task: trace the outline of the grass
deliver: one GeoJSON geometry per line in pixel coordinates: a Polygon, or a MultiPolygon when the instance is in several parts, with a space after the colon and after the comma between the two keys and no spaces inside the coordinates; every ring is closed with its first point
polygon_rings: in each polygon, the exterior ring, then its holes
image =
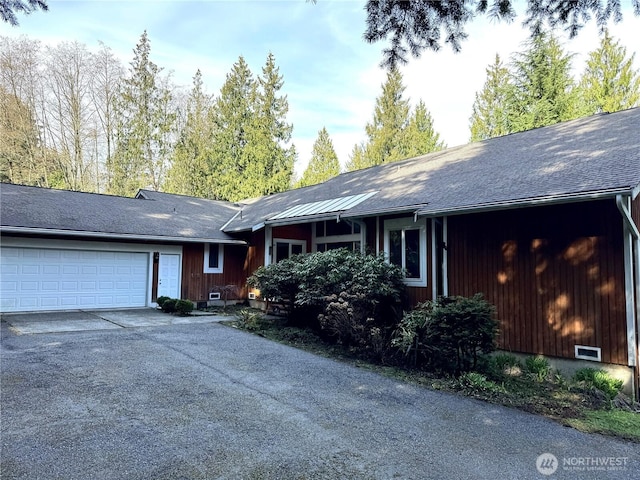
{"type": "Polygon", "coordinates": [[[640,442],[640,414],[619,409],[613,409],[609,410],[589,410],[584,413],[584,417],[568,419],[567,424],[581,431],[593,433],[601,433],[618,437],[637,442],[640,442]]]}
{"type": "Polygon", "coordinates": [[[328,343],[315,333],[307,329],[290,326],[285,318],[256,315],[246,312],[225,323],[230,326],[246,330],[266,338],[323,356],[339,360],[395,379],[424,387],[463,395],[541,415],[584,432],[602,434],[640,443],[640,408],[636,407],[636,412],[614,407],[610,397],[590,384],[566,379],[552,370],[543,358],[533,357],[522,365],[511,355],[497,355],[480,372],[469,372],[459,377],[441,376],[421,370],[410,369],[400,365],[382,364],[365,359],[339,345],[328,343]]]}

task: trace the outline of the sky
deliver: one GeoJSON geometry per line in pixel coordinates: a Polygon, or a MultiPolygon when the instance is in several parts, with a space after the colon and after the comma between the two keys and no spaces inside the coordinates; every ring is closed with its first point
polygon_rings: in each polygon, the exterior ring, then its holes
{"type": "MultiPolygon", "coordinates": [[[[109,46],[127,67],[133,58],[133,49],[145,29],[151,42],[151,60],[172,75],[172,82],[188,91],[196,70],[200,68],[207,93],[218,94],[233,64],[243,55],[254,75],[258,75],[271,51],[285,81],[281,93],[287,95],[289,106],[288,122],[293,124],[293,142],[298,152],[296,171],[299,176],[308,162],[319,130],[326,126],[341,164],[347,163],[354,145],[366,140],[365,125],[372,120],[376,98],[381,95],[386,72],[380,65],[385,42],[369,44],[362,39],[366,26],[365,0],[319,0],[315,3],[304,0],[128,0],[48,0],[49,11],[17,16],[21,26],[0,25],[0,36],[26,35],[52,47],[63,41],[78,41],[97,51],[100,41],[109,46]]],[[[518,16],[513,23],[493,22],[482,17],[467,25],[469,37],[462,45],[462,52],[455,53],[445,44],[439,52],[425,52],[401,68],[406,88],[405,95],[414,106],[421,98],[433,117],[435,129],[449,147],[466,143],[469,138],[469,121],[476,92],[481,90],[486,78],[486,70],[498,53],[506,63],[515,52],[522,51],[529,32],[522,26],[524,2],[515,3],[518,16]]],[[[610,34],[626,47],[628,55],[636,52],[635,67],[640,69],[639,46],[640,18],[632,14],[630,1],[624,1],[623,22],[609,25],[610,34]]],[[[561,38],[566,52],[573,53],[574,77],[578,77],[584,68],[588,52],[595,50],[599,43],[597,27],[592,21],[573,39],[561,38]]]]}

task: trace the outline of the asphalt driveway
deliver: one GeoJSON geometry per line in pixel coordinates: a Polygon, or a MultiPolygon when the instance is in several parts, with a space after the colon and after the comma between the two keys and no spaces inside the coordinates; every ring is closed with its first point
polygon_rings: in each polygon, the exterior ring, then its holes
{"type": "Polygon", "coordinates": [[[370,372],[274,343],[217,323],[133,327],[89,331],[19,335],[3,321],[1,345],[1,479],[478,479],[593,478],[638,479],[640,470],[639,445],[581,433],[534,415],[408,385],[370,372]]]}

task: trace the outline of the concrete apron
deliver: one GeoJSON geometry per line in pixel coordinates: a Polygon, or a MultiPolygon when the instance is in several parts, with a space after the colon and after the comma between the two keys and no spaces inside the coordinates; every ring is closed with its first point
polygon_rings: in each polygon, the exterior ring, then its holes
{"type": "Polygon", "coordinates": [[[12,331],[18,334],[29,334],[52,333],[94,330],[106,330],[113,329],[199,323],[211,323],[231,319],[228,317],[211,314],[207,312],[196,312],[189,316],[178,316],[162,312],[156,309],[146,308],[139,309],[113,310],[70,311],[64,312],[45,312],[2,314],[2,321],[7,323],[12,331]]]}

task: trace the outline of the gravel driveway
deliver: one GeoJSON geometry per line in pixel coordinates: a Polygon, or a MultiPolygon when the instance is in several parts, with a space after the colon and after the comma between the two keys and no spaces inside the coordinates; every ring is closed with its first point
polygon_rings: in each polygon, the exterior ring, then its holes
{"type": "Polygon", "coordinates": [[[639,445],[581,433],[536,416],[406,384],[272,342],[219,324],[211,323],[18,336],[2,324],[1,377],[1,479],[478,479],[593,478],[638,479],[640,470],[639,445]]]}

